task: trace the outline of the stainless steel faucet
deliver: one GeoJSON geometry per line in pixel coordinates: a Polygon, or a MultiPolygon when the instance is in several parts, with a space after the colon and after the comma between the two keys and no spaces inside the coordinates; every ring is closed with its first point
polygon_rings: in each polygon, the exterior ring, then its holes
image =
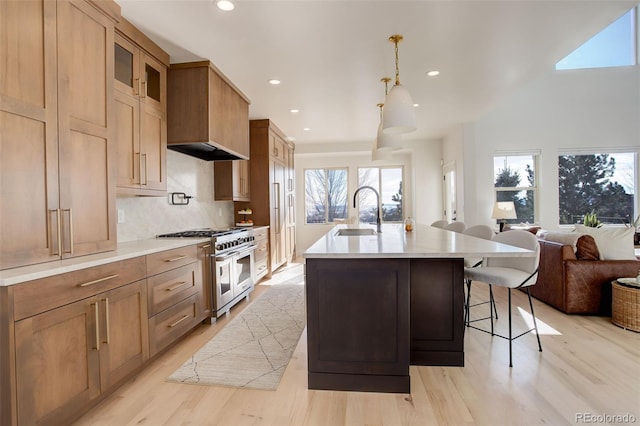
{"type": "Polygon", "coordinates": [[[374,188],[370,186],[362,186],[357,189],[354,194],[353,205],[354,209],[356,206],[357,194],[363,189],[369,189],[373,191],[375,193],[377,201],[376,207],[377,213],[376,223],[377,227],[377,232],[381,234],[381,227],[380,204],[380,197],[378,191],[374,188]]]}

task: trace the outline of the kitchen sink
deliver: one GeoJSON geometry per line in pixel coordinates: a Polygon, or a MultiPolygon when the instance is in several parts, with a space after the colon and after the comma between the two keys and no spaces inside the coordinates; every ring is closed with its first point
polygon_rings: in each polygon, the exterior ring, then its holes
{"type": "Polygon", "coordinates": [[[374,229],[366,228],[342,228],[344,229],[339,229],[335,235],[338,236],[357,236],[376,235],[376,231],[374,229]]]}

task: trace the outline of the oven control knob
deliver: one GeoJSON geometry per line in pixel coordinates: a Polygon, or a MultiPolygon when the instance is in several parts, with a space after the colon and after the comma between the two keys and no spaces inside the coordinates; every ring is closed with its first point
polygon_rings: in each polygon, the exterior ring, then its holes
{"type": "Polygon", "coordinates": [[[217,249],[215,250],[222,250],[223,248],[223,244],[217,244],[215,248],[217,249]]]}

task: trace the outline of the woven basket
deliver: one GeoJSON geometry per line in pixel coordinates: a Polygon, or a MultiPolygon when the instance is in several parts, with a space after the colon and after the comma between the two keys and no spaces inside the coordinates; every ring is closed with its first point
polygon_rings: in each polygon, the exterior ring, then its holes
{"type": "Polygon", "coordinates": [[[621,285],[616,281],[612,281],[612,323],[626,329],[640,332],[640,288],[634,288],[621,285]]]}

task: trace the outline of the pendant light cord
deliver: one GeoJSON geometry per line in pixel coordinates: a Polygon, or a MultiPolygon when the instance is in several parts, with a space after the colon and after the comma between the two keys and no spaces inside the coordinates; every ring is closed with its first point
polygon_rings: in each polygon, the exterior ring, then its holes
{"type": "Polygon", "coordinates": [[[399,68],[398,49],[398,41],[400,40],[394,40],[395,48],[395,66],[396,76],[395,85],[400,85],[399,72],[399,68]]]}

